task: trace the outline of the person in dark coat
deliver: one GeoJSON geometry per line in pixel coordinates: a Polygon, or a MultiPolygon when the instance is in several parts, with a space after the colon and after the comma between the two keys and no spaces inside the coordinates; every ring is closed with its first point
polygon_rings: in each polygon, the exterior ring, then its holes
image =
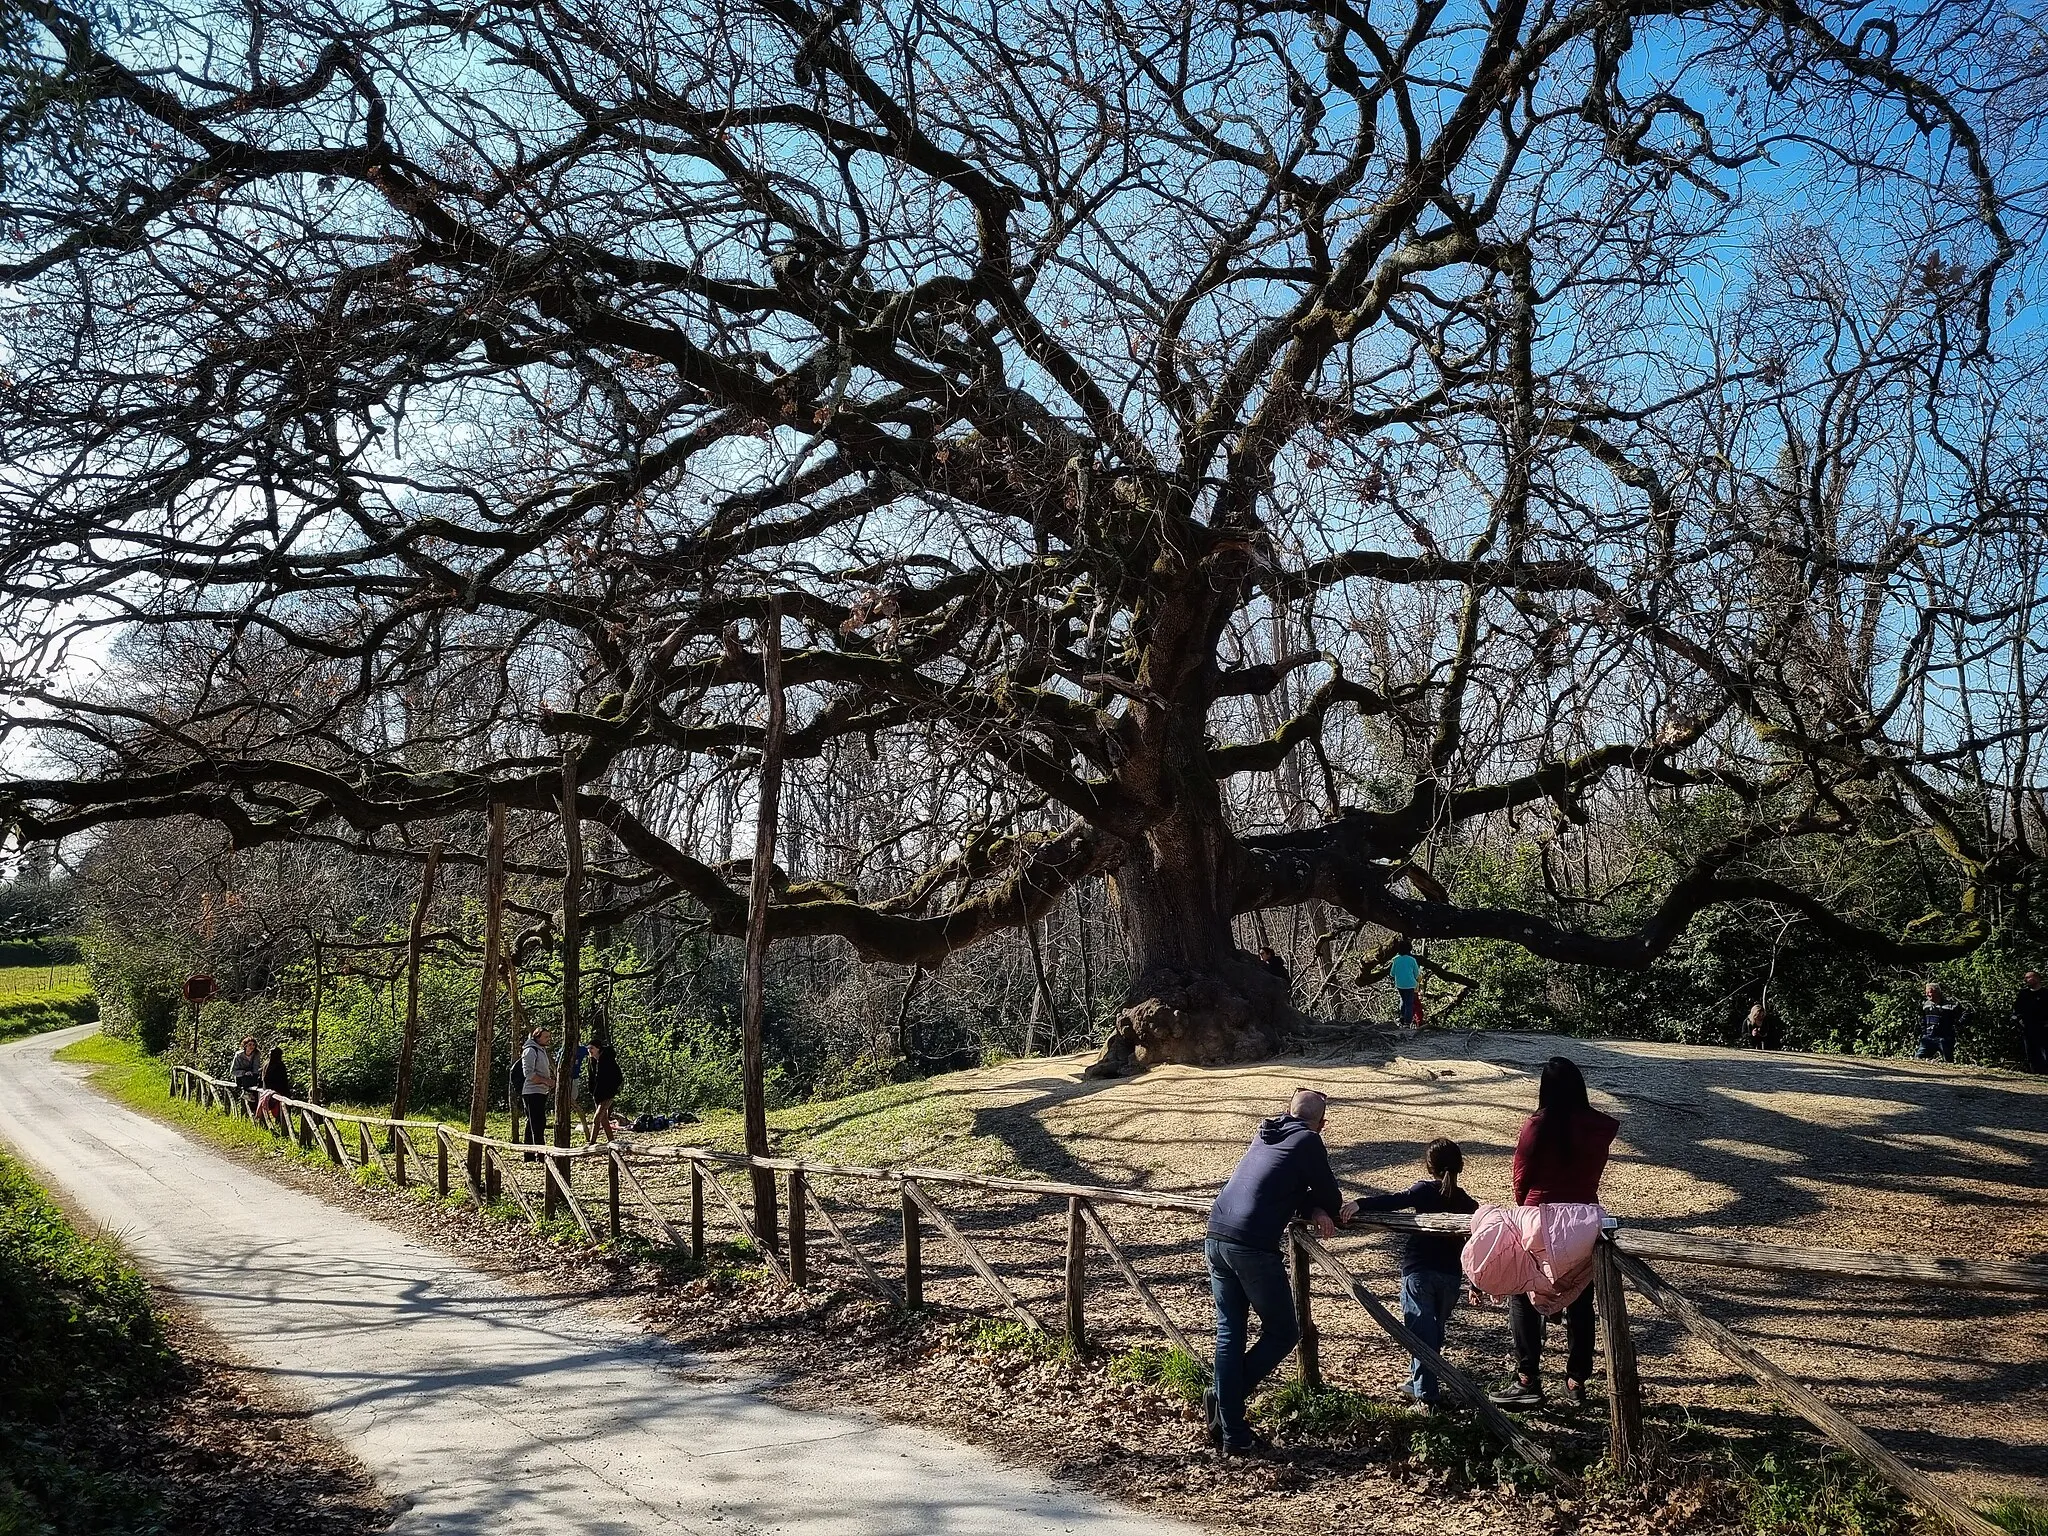
{"type": "Polygon", "coordinates": [[[1258,959],[1263,968],[1291,992],[1292,984],[1291,975],[1285,961],[1280,958],[1270,944],[1260,946],[1258,953],[1258,959]]]}
{"type": "Polygon", "coordinates": [[[613,1121],[613,1101],[623,1086],[623,1073],[618,1063],[614,1047],[609,1042],[593,1046],[588,1071],[589,1090],[595,1109],[592,1142],[601,1137],[608,1142],[615,1139],[615,1127],[613,1121]]]}
{"type": "Polygon", "coordinates": [[[1299,1336],[1282,1242],[1290,1222],[1305,1218],[1325,1237],[1333,1235],[1343,1203],[1321,1134],[1328,1106],[1324,1094],[1308,1089],[1297,1091],[1286,1114],[1265,1119],[1210,1211],[1205,1252],[1216,1316],[1214,1388],[1204,1395],[1212,1442],[1230,1453],[1244,1453],[1264,1447],[1245,1422],[1245,1402],[1294,1347],[1299,1336]],[[1256,1311],[1260,1325],[1259,1342],[1247,1348],[1249,1315],[1256,1311]]]}
{"type": "Polygon", "coordinates": [[[2021,1041],[2023,1061],[2028,1071],[2048,1074],[2048,988],[2043,988],[2037,972],[2030,970],[2025,973],[2022,985],[2016,994],[2013,1006],[2013,1016],[2021,1041]]]}
{"type": "MultiPolygon", "coordinates": [[[[1432,1348],[1441,1352],[1448,1322],[1463,1286],[1461,1257],[1464,1239],[1456,1234],[1413,1232],[1404,1235],[1401,1258],[1401,1303],[1404,1326],[1432,1348]]],[[[1347,1220],[1356,1212],[1387,1212],[1411,1210],[1421,1214],[1471,1215],[1479,1208],[1476,1200],[1457,1182],[1465,1161],[1458,1143],[1439,1137],[1426,1148],[1424,1167],[1430,1177],[1411,1184],[1405,1191],[1362,1197],[1339,1214],[1347,1220]]],[[[1438,1400],[1438,1380],[1420,1358],[1414,1358],[1405,1393],[1420,1409],[1434,1409],[1438,1400]]]]}

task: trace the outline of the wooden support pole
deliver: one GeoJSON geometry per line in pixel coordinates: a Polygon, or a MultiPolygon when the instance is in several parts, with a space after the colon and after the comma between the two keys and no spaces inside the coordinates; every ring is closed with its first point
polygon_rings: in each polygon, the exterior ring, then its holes
{"type": "Polygon", "coordinates": [[[1066,1335],[1071,1348],[1078,1356],[1086,1351],[1084,1306],[1085,1290],[1086,1230],[1081,1197],[1069,1196],[1067,1204],[1067,1238],[1064,1283],[1065,1323],[1066,1335]]]}
{"type": "Polygon", "coordinates": [[[609,1228],[610,1240],[616,1244],[622,1235],[620,1178],[618,1159],[613,1155],[607,1159],[607,1187],[609,1228]]]}
{"type": "Polygon", "coordinates": [[[533,1223],[537,1218],[532,1205],[518,1185],[516,1172],[504,1169],[502,1159],[495,1149],[491,1149],[490,1158],[491,1167],[499,1175],[502,1191],[509,1192],[529,1223],[533,1223]]]}
{"type": "Polygon", "coordinates": [[[563,1170],[568,1160],[554,1157],[543,1158],[543,1167],[552,1187],[557,1190],[563,1203],[575,1221],[585,1241],[595,1241],[595,1232],[571,1188],[569,1178],[563,1170]]]}
{"type": "MultiPolygon", "coordinates": [[[[680,1250],[686,1247],[685,1237],[660,1209],[618,1147],[614,1143],[609,1154],[609,1162],[623,1177],[672,1246],[680,1250]]],[[[701,1242],[701,1222],[697,1229],[701,1242]]],[[[701,1252],[693,1255],[701,1259],[701,1252]]]]}
{"type": "MultiPolygon", "coordinates": [[[[407,1117],[419,1029],[419,987],[425,928],[443,850],[437,841],[427,851],[418,897],[410,920],[406,948],[406,1002],[391,1119],[400,1121],[407,1117]]],[[[400,1185],[405,1183],[403,1146],[394,1132],[392,1148],[400,1185]]]]}
{"type": "Polygon", "coordinates": [[[907,1308],[917,1310],[924,1306],[921,1242],[918,1208],[907,1183],[901,1191],[900,1206],[903,1263],[905,1270],[904,1303],[907,1308]]]}
{"type": "MultiPolygon", "coordinates": [[[[761,652],[767,717],[757,795],[754,855],[750,874],[742,1000],[743,1114],[746,1152],[753,1158],[769,1155],[765,1111],[764,1007],[769,908],[777,844],[785,713],[781,650],[781,607],[772,595],[756,625],[761,652]]],[[[772,1169],[752,1167],[754,1226],[766,1248],[776,1246],[776,1183],[772,1169]]]]}
{"type": "Polygon", "coordinates": [[[837,1243],[852,1258],[868,1280],[891,1304],[902,1305],[902,1295],[896,1288],[846,1235],[839,1225],[827,1201],[816,1190],[807,1190],[807,1199],[837,1243]]]}
{"type": "Polygon", "coordinates": [[[1043,1327],[1013,1290],[996,1272],[986,1259],[957,1226],[930,1198],[915,1179],[906,1178],[901,1181],[903,1190],[955,1249],[960,1253],[1009,1313],[1018,1321],[1034,1332],[1043,1332],[1043,1327]]]}
{"type": "Polygon", "coordinates": [[[707,1166],[703,1171],[708,1186],[718,1197],[733,1218],[741,1234],[752,1244],[771,1273],[784,1284],[789,1284],[787,1271],[775,1250],[766,1245],[752,1226],[746,1213],[725,1187],[714,1171],[707,1166]]]}
{"type": "MultiPolygon", "coordinates": [[[[573,743],[564,749],[560,781],[560,813],[565,854],[565,870],[563,883],[561,1021],[559,1061],[556,1069],[553,1142],[556,1147],[569,1147],[575,1114],[575,1079],[580,1032],[581,944],[581,907],[583,880],[583,853],[578,802],[579,760],[573,743]]],[[[547,1212],[553,1216],[557,1186],[566,1194],[569,1180],[558,1159],[549,1162],[556,1175],[547,1185],[547,1212]]]]}
{"type": "Polygon", "coordinates": [[[808,1268],[806,1211],[807,1199],[805,1170],[798,1168],[788,1172],[787,1209],[788,1259],[791,1284],[799,1289],[805,1287],[809,1280],[808,1268]]]}
{"type": "Polygon", "coordinates": [[[1453,1397],[1472,1409],[1488,1428],[1563,1491],[1576,1498],[1581,1485],[1568,1475],[1507,1416],[1470,1377],[1447,1362],[1438,1351],[1424,1343],[1382,1305],[1360,1281],[1312,1234],[1298,1231],[1296,1241],[1343,1286],[1385,1332],[1413,1357],[1421,1359],[1453,1397]]]}
{"type": "Polygon", "coordinates": [[[2048,1296],[2048,1263],[1887,1253],[1758,1243],[1725,1238],[1624,1228],[1614,1236],[1619,1252],[1639,1259],[1702,1264],[1781,1274],[1790,1273],[1891,1282],[1906,1285],[2048,1296]]]}
{"type": "Polygon", "coordinates": [[[1961,1536],[2003,1536],[2002,1530],[1881,1446],[1846,1417],[1722,1325],[1707,1317],[1642,1261],[1623,1250],[1615,1255],[1619,1269],[1660,1311],[1785,1401],[1838,1446],[1897,1488],[1905,1496],[1961,1536]]]}
{"type": "Polygon", "coordinates": [[[1642,1471],[1646,1462],[1639,1375],[1625,1292],[1611,1238],[1603,1238],[1596,1247],[1594,1283],[1595,1303],[1604,1333],[1609,1406],[1610,1458],[1618,1474],[1631,1479],[1642,1471]]]}
{"type": "Polygon", "coordinates": [[[437,1158],[437,1192],[444,1201],[450,1193],[449,1162],[449,1148],[446,1133],[437,1125],[435,1131],[437,1158]]]}
{"type": "Polygon", "coordinates": [[[1312,1290],[1313,1260],[1297,1234],[1290,1244],[1292,1296],[1299,1337],[1296,1348],[1298,1374],[1303,1387],[1319,1391],[1323,1385],[1319,1354],[1319,1338],[1312,1312],[1312,1290]]]}
{"type": "Polygon", "coordinates": [[[1089,1200],[1080,1201],[1082,1215],[1113,1262],[1151,1316],[1168,1338],[1173,1347],[1199,1363],[1204,1357],[1159,1301],[1102,1220],[1089,1200]]]}
{"type": "MultiPolygon", "coordinates": [[[[494,1061],[496,1013],[505,885],[504,867],[506,814],[504,805],[495,803],[490,808],[486,861],[485,923],[478,1004],[473,1043],[473,1076],[468,1122],[469,1133],[474,1137],[486,1134],[494,1061]]],[[[473,1141],[467,1145],[467,1171],[472,1188],[481,1188],[484,1182],[483,1148],[473,1141]]],[[[513,1051],[520,1048],[515,1037],[513,1051]]]]}
{"type": "Polygon", "coordinates": [[[693,1260],[701,1264],[706,1255],[704,1182],[704,1171],[700,1162],[693,1160],[690,1166],[689,1190],[690,1194],[690,1224],[689,1251],[693,1260]]]}
{"type": "Polygon", "coordinates": [[[316,1104],[322,1102],[320,1075],[320,1021],[324,988],[324,964],[323,941],[316,935],[313,944],[314,972],[310,1023],[308,1099],[316,1104]]]}

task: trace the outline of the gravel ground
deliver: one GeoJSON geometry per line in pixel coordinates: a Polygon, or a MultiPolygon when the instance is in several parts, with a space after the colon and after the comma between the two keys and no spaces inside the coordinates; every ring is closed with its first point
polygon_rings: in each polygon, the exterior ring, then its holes
{"type": "MultiPolygon", "coordinates": [[[[1082,1084],[1079,1059],[1014,1063],[936,1082],[957,1112],[963,1162],[1139,1187],[1209,1192],[1227,1172],[1255,1120],[1304,1081],[1335,1095],[1330,1134],[1342,1178],[1355,1189],[1402,1184],[1431,1136],[1456,1135],[1468,1153],[1467,1185],[1483,1198],[1504,1196],[1511,1137],[1533,1099],[1533,1069],[1555,1048],[1573,1054],[1625,1131],[1602,1195],[1623,1219],[1664,1228],[1818,1244],[2023,1258],[2048,1253],[2041,1149],[2048,1146],[2048,1090],[2038,1081],[1964,1068],[1521,1037],[1424,1034],[1377,1052],[1211,1072],[1165,1069],[1128,1082],[1082,1084]]],[[[360,1187],[326,1170],[263,1160],[286,1179],[413,1230],[506,1276],[630,1314],[807,1405],[855,1406],[971,1439],[1146,1508],[1230,1530],[1325,1532],[1334,1519],[1363,1532],[1689,1531],[1733,1530],[1736,1511],[1698,1432],[1759,1444],[1785,1427],[1767,1398],[1639,1306],[1637,1328],[1651,1413],[1673,1451],[1649,1495],[1603,1493],[1571,1506],[1460,1477],[1414,1457],[1399,1426],[1344,1445],[1282,1432],[1283,1460],[1221,1463],[1203,1448],[1196,1418],[1166,1391],[1115,1380],[1106,1362],[1159,1336],[1098,1249],[1089,1260],[1092,1359],[1077,1365],[987,1346],[977,1333],[992,1300],[968,1267],[927,1227],[929,1315],[912,1320],[882,1305],[813,1220],[814,1288],[788,1295],[720,1244],[733,1225],[714,1195],[706,1204],[714,1267],[701,1275],[634,1243],[596,1253],[393,1190],[360,1187]]],[[[2040,1308],[2020,1300],[1692,1269],[1672,1277],[1912,1461],[1973,1495],[2048,1492],[2047,1342],[2040,1308]]],[[[932,1190],[1040,1318],[1054,1323],[1065,1242],[1060,1202],[932,1190]]],[[[1196,1222],[1155,1212],[1104,1212],[1140,1269],[1199,1344],[1208,1326],[1196,1222]]],[[[1405,1363],[1345,1298],[1318,1287],[1326,1378],[1388,1399],[1405,1363]]],[[[852,1181],[820,1182],[848,1235],[888,1274],[896,1274],[897,1218],[891,1192],[852,1181]]],[[[1506,1353],[1500,1314],[1466,1310],[1454,1324],[1451,1354],[1491,1381],[1506,1353]]],[[[1590,1458],[1605,1440],[1597,1413],[1537,1415],[1537,1434],[1566,1457],[1590,1458]]],[[[1384,1239],[1346,1238],[1353,1266],[1391,1298],[1395,1283],[1384,1239]]],[[[658,1202],[686,1223],[682,1181],[649,1178],[658,1202]]],[[[947,1162],[944,1136],[917,1148],[918,1162],[947,1162]]],[[[602,1185],[588,1203],[602,1223],[602,1185]]]]}

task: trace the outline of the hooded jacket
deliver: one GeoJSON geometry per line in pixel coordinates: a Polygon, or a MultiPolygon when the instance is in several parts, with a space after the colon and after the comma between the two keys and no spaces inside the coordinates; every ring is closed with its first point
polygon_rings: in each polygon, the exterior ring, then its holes
{"type": "Polygon", "coordinates": [[[535,1040],[529,1038],[522,1052],[521,1065],[524,1077],[523,1092],[526,1096],[552,1094],[554,1087],[555,1057],[535,1040]]]}
{"type": "Polygon", "coordinates": [[[1212,1206],[1207,1230],[1210,1238],[1277,1252],[1289,1221],[1321,1208],[1335,1220],[1343,1202],[1320,1134],[1290,1114],[1263,1119],[1249,1147],[1212,1206]]]}

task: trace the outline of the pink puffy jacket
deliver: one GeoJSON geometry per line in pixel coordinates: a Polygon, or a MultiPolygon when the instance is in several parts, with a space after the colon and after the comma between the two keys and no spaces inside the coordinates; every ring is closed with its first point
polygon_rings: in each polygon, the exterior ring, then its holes
{"type": "Polygon", "coordinates": [[[1514,1208],[1483,1203],[1471,1219],[1470,1236],[1461,1254],[1465,1277],[1480,1291],[1497,1299],[1526,1293],[1539,1312],[1554,1316],[1576,1299],[1590,1282],[1596,1245],[1602,1229],[1604,1210],[1597,1204],[1555,1203],[1514,1208]]]}

